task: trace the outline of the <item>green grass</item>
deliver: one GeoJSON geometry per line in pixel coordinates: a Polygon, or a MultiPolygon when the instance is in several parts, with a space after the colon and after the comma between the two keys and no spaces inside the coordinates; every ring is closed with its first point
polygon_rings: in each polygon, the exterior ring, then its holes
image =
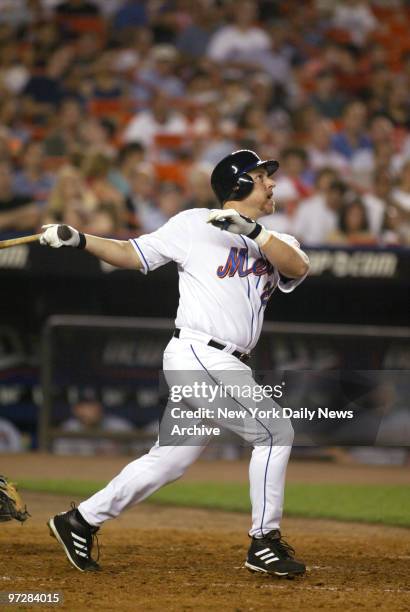
{"type": "MultiPolygon", "coordinates": [[[[313,484],[291,483],[286,486],[285,515],[312,518],[324,518],[348,521],[357,521],[410,527],[410,488],[402,485],[360,485],[338,484],[313,484]]],[[[180,482],[166,486],[149,498],[150,503],[240,512],[248,512],[250,508],[248,486],[242,483],[192,482],[180,482]]],[[[68,495],[78,498],[86,498],[104,486],[105,482],[89,482],[70,480],[61,481],[51,480],[19,480],[19,488],[28,490],[68,495]]]]}

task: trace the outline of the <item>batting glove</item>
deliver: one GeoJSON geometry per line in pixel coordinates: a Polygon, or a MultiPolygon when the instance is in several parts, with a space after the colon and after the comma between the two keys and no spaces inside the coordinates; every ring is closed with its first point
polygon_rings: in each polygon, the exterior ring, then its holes
{"type": "Polygon", "coordinates": [[[226,209],[218,211],[212,211],[207,222],[223,230],[225,230],[235,234],[241,234],[252,239],[257,243],[259,247],[263,247],[271,237],[271,235],[263,226],[252,219],[239,213],[239,212],[233,209],[226,209]]]}
{"type": "Polygon", "coordinates": [[[85,249],[86,241],[85,235],[72,227],[67,225],[51,224],[42,226],[43,233],[41,235],[39,241],[42,246],[49,246],[53,248],[59,248],[63,246],[68,246],[76,248],[85,249]]]}

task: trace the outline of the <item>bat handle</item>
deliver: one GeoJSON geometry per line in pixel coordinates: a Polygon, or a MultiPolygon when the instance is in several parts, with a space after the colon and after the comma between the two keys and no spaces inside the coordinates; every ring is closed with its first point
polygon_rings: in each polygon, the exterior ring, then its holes
{"type": "Polygon", "coordinates": [[[4,249],[19,245],[26,244],[37,241],[41,235],[42,234],[34,234],[36,235],[31,235],[18,238],[1,241],[0,242],[0,249],[4,249]]]}

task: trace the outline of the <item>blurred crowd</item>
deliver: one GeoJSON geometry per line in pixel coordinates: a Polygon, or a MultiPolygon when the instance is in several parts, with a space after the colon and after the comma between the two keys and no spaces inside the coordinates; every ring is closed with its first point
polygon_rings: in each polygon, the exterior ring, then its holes
{"type": "Polygon", "coordinates": [[[157,229],[171,216],[190,207],[217,207],[209,182],[210,170],[225,155],[238,148],[255,149],[262,157],[277,158],[282,165],[276,176],[276,214],[262,220],[269,228],[294,234],[306,245],[322,244],[410,246],[410,8],[405,0],[286,0],[11,0],[0,0],[0,238],[37,231],[42,223],[65,222],[85,232],[124,238],[157,229]]]}

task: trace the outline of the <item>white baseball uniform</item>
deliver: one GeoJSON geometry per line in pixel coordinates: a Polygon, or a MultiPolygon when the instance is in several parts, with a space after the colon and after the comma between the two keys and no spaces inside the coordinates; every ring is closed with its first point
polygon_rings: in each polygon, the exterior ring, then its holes
{"type": "MultiPolygon", "coordinates": [[[[212,372],[240,373],[241,381],[248,385],[256,385],[249,367],[232,354],[235,350],[248,354],[256,344],[261,331],[266,304],[277,287],[284,292],[291,292],[304,278],[285,280],[266,258],[253,240],[217,228],[206,223],[210,211],[206,209],[192,209],[177,214],[158,230],[131,241],[143,264],[143,272],[147,273],[173,260],[178,266],[180,300],[175,324],[180,331],[179,338],[172,337],[164,352],[163,368],[167,378],[175,371],[201,371],[212,378],[212,372]],[[226,346],[222,350],[207,345],[210,339],[226,346]]],[[[142,501],[162,486],[180,477],[199,456],[207,444],[162,446],[157,442],[149,453],[128,464],[106,487],[79,505],[79,510],[89,524],[99,526],[107,519],[115,517],[127,507],[142,501]]],[[[287,420],[287,428],[280,443],[269,434],[263,444],[254,444],[249,470],[252,516],[251,536],[260,537],[279,526],[282,514],[285,478],[285,473],[293,439],[293,429],[287,420]]],[[[300,246],[291,235],[275,234],[295,248],[300,246]]],[[[233,397],[233,401],[242,406],[244,400],[233,397]]],[[[189,407],[191,400],[185,400],[189,407]]]]}

